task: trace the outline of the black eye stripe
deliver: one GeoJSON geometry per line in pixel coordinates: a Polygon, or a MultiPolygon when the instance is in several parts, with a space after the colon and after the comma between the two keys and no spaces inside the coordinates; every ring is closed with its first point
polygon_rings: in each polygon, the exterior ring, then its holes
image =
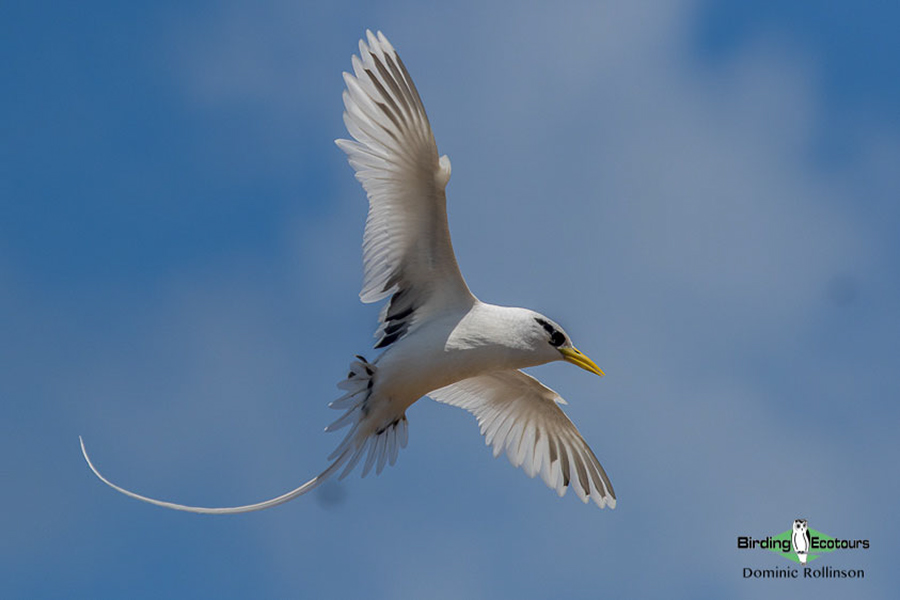
{"type": "Polygon", "coordinates": [[[566,339],[563,334],[555,329],[551,324],[544,320],[539,318],[535,318],[536,322],[541,325],[550,336],[550,344],[556,348],[565,343],[566,339]]]}
{"type": "Polygon", "coordinates": [[[538,323],[551,335],[556,332],[555,328],[546,321],[539,318],[535,318],[536,322],[538,323]]]}
{"type": "Polygon", "coordinates": [[[551,324],[546,321],[542,319],[535,318],[534,320],[537,321],[539,326],[543,327],[546,332],[552,335],[556,331],[551,324]]]}

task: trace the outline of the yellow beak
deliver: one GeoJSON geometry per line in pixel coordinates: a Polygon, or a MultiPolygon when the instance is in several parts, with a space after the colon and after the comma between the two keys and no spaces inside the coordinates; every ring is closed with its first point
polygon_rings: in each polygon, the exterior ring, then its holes
{"type": "Polygon", "coordinates": [[[604,372],[588,357],[575,348],[573,347],[568,347],[564,348],[559,348],[559,350],[563,355],[564,360],[593,373],[599,376],[603,376],[604,372]]]}

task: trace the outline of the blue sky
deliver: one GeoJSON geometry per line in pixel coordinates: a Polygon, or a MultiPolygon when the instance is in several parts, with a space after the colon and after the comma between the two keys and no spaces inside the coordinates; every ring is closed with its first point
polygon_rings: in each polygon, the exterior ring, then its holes
{"type": "Polygon", "coordinates": [[[0,379],[3,477],[0,596],[15,598],[333,598],[752,597],[781,593],[888,598],[898,589],[895,505],[900,341],[900,177],[900,45],[894,32],[899,10],[884,3],[736,3],[672,2],[650,9],[625,2],[543,5],[384,3],[343,4],[265,1],[256,3],[15,3],[2,8],[0,124],[0,379]],[[338,437],[321,432],[333,416],[326,406],[354,353],[370,354],[378,308],[358,303],[365,200],[333,138],[343,137],[340,77],[366,28],[383,29],[408,65],[427,107],[440,149],[454,161],[448,196],[451,229],[463,274],[482,300],[532,307],[556,319],[608,374],[600,380],[559,363],[532,370],[569,401],[568,410],[612,477],[620,503],[610,512],[557,496],[489,452],[469,414],[425,400],[410,409],[410,445],[382,476],[349,479],[275,510],[229,518],[207,518],[156,509],[117,495],[91,478],[78,453],[77,436],[83,434],[99,467],[116,482],[152,496],[201,505],[243,504],[274,496],[319,472],[338,437]],[[740,569],[783,566],[779,557],[735,550],[735,536],[780,534],[799,516],[830,536],[871,539],[870,551],[821,559],[831,567],[867,569],[864,582],[745,581],[740,569]]]}

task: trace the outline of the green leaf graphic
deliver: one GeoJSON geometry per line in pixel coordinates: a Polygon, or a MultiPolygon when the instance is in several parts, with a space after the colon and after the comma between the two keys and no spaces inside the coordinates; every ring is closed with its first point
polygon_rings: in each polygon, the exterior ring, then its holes
{"type": "MultiPolygon", "coordinates": [[[[771,537],[776,543],[769,550],[797,563],[800,563],[799,557],[793,550],[791,543],[792,531],[791,529],[771,537]],[[791,548],[786,553],[782,548],[791,548]]],[[[822,555],[834,551],[834,548],[816,548],[816,542],[813,540],[832,541],[836,539],[816,530],[809,528],[809,532],[811,540],[811,546],[810,551],[807,556],[807,562],[810,562],[818,558],[822,555]]]]}

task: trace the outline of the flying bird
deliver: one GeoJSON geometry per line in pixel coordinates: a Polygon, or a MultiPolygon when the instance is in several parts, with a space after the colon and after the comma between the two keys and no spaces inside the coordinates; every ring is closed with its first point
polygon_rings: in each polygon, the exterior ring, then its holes
{"type": "Polygon", "coordinates": [[[325,430],[350,429],[329,458],[331,463],[323,472],[290,492],[269,500],[244,506],[212,508],[183,505],[142,496],[108,481],[92,463],[81,438],[82,455],[95,475],[110,487],[132,498],[170,509],[207,514],[228,514],[255,511],[280,505],[314,489],[334,474],[343,479],[362,461],[362,476],[396,462],[399,449],[407,446],[407,408],[424,396],[472,412],[496,458],[504,450],[514,467],[522,467],[531,478],[539,473],[546,484],[561,496],[571,487],[582,501],[615,508],[616,498],[610,480],[583,437],[559,406],[566,403],[558,394],[521,370],[561,359],[602,377],[602,369],[575,347],[567,333],[551,319],[529,309],[486,304],[473,296],[461,274],[452,247],[447,221],[445,189],[451,174],[450,160],[439,154],[423,104],[404,63],[383,34],[367,32],[352,60],[353,73],[344,73],[344,121],[352,140],[337,139],[368,196],[369,208],[363,240],[364,280],[360,297],[366,304],[388,299],[381,312],[375,348],[384,350],[373,362],[357,355],[339,387],[346,393],[328,406],[345,412],[325,430]]]}

